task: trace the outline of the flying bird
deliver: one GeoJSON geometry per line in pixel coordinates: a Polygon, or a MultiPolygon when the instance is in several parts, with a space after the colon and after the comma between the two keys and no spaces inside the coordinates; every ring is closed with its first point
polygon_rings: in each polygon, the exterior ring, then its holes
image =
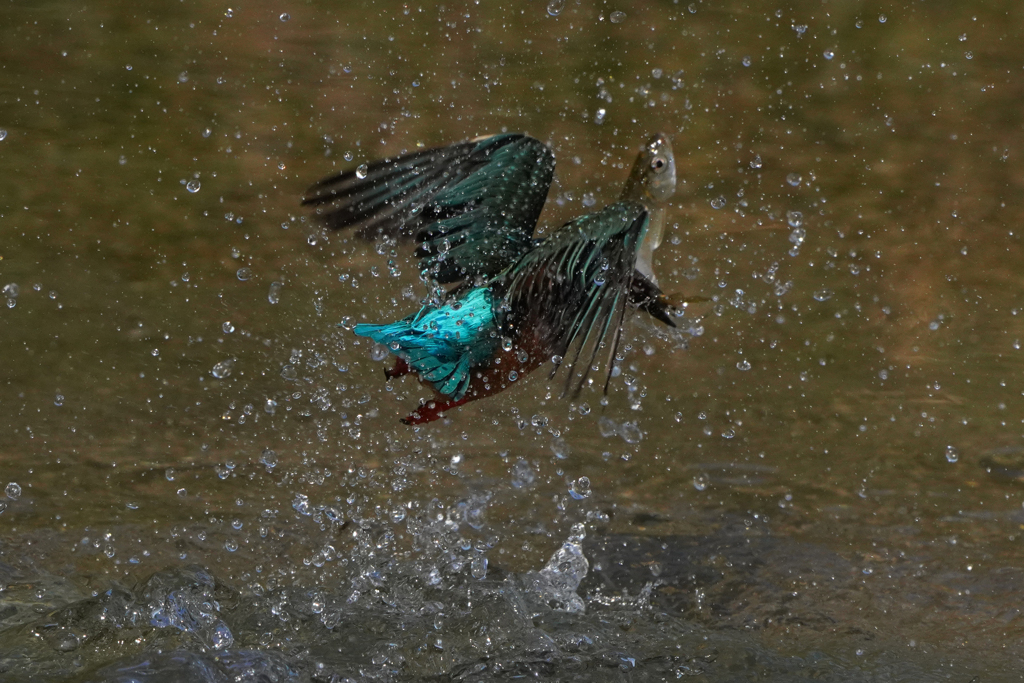
{"type": "Polygon", "coordinates": [[[439,285],[456,285],[439,297],[429,297],[417,312],[389,324],[356,324],[353,332],[385,346],[397,359],[385,374],[388,380],[412,373],[435,393],[402,421],[408,424],[428,423],[457,406],[500,392],[545,363],[552,364],[551,377],[566,366],[564,395],[578,395],[603,348],[607,349],[605,392],[627,315],[639,308],[672,328],[676,306],[663,295],[652,268],[652,254],[662,241],[667,203],[676,189],[676,166],[670,142],[664,134],[653,134],[642,147],[617,202],[572,220],[542,239],[533,235],[551,185],[555,162],[550,147],[524,134],[496,134],[376,161],[322,180],[309,189],[303,199],[333,229],[354,229],[365,235],[409,236],[415,241],[420,270],[439,285]]]}

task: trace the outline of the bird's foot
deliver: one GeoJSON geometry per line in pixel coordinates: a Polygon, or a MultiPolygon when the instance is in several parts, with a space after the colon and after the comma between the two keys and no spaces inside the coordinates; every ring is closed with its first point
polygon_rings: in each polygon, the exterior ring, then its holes
{"type": "Polygon", "coordinates": [[[639,307],[670,327],[676,327],[673,318],[682,316],[690,304],[712,301],[708,298],[700,296],[686,297],[675,295],[669,295],[659,292],[656,296],[646,299],[639,307]]]}

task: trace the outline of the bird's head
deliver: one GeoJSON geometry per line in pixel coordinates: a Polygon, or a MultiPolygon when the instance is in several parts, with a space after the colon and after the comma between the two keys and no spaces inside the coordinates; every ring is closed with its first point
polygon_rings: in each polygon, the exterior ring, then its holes
{"type": "Polygon", "coordinates": [[[647,140],[636,159],[623,193],[623,199],[636,201],[656,207],[667,202],[675,194],[676,184],[676,166],[671,144],[667,136],[661,133],[656,133],[647,140]]]}

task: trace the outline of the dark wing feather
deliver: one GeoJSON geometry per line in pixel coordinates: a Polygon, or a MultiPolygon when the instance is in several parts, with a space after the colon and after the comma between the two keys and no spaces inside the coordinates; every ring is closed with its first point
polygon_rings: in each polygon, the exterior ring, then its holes
{"type": "Polygon", "coordinates": [[[448,283],[478,276],[491,277],[501,272],[532,246],[532,235],[550,187],[555,161],[550,149],[538,140],[519,134],[502,134],[421,151],[380,161],[322,180],[308,190],[302,204],[314,207],[332,229],[355,227],[365,234],[411,235],[416,241],[420,266],[440,282],[448,283]]]}
{"type": "Polygon", "coordinates": [[[524,257],[508,272],[505,297],[509,308],[508,324],[532,327],[539,346],[562,358],[556,365],[554,374],[562,364],[568,368],[564,393],[575,396],[582,389],[602,345],[612,331],[608,373],[617,351],[628,303],[636,303],[631,295],[635,278],[641,277],[635,268],[637,253],[649,221],[647,210],[636,202],[618,202],[595,214],[585,216],[568,223],[524,257]]]}

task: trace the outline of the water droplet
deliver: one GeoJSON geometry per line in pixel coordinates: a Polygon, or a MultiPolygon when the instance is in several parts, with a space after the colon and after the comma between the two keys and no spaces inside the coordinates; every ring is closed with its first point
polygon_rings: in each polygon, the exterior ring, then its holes
{"type": "Polygon", "coordinates": [[[193,179],[186,184],[186,188],[189,193],[196,193],[201,189],[201,184],[199,180],[193,179]]]}
{"type": "Polygon", "coordinates": [[[959,452],[956,447],[951,445],[947,445],[945,451],[945,456],[947,461],[951,463],[957,462],[959,457],[959,452]]]}
{"type": "Polygon", "coordinates": [[[883,14],[879,16],[879,22],[881,23],[885,23],[887,20],[887,16],[883,14]]]}
{"type": "Polygon", "coordinates": [[[513,487],[517,489],[524,488],[529,488],[535,481],[536,475],[528,461],[520,459],[511,467],[511,482],[513,487]]]}
{"type": "Polygon", "coordinates": [[[69,633],[63,636],[57,647],[57,649],[62,652],[71,652],[77,649],[81,643],[79,636],[73,633],[69,633]]]}
{"type": "Polygon", "coordinates": [[[584,476],[583,475],[569,484],[569,493],[574,499],[579,500],[587,498],[592,494],[591,483],[588,477],[584,476]]]}
{"type": "Polygon", "coordinates": [[[286,13],[282,13],[279,17],[280,21],[282,22],[286,22],[290,20],[290,14],[286,13]]]}
{"type": "Polygon", "coordinates": [[[827,60],[832,60],[834,57],[834,51],[832,50],[825,50],[823,53],[824,58],[827,60]]]}
{"type": "Polygon", "coordinates": [[[643,437],[643,433],[637,424],[633,422],[625,422],[619,428],[619,435],[626,443],[633,444],[639,443],[643,437]]]}
{"type": "Polygon", "coordinates": [[[225,321],[222,325],[222,331],[226,334],[230,334],[234,332],[235,328],[230,321],[225,321]]]}
{"type": "Polygon", "coordinates": [[[513,342],[511,338],[507,337],[503,337],[501,342],[502,348],[506,352],[510,351],[513,347],[513,342]]]}
{"type": "Polygon", "coordinates": [[[65,398],[63,394],[58,393],[55,395],[54,404],[55,406],[59,407],[63,406],[65,398]]]}
{"type": "Polygon", "coordinates": [[[227,539],[224,544],[225,549],[229,552],[235,552],[238,548],[238,543],[233,539],[227,539]]]}
{"type": "MultiPolygon", "coordinates": [[[[210,635],[210,639],[213,649],[218,650],[223,650],[229,648],[234,642],[232,633],[227,625],[222,621],[218,620],[215,625],[210,635]]],[[[238,547],[235,543],[235,549],[227,548],[232,552],[238,547]]]]}
{"type": "Polygon", "coordinates": [[[604,108],[598,108],[595,114],[594,122],[599,125],[604,123],[608,111],[604,108]]]}
{"type": "Polygon", "coordinates": [[[790,185],[794,187],[799,186],[802,181],[802,176],[799,174],[794,172],[787,175],[786,178],[786,182],[790,185]]]}
{"type": "Polygon", "coordinates": [[[717,210],[723,208],[726,204],[726,200],[724,196],[719,196],[718,198],[712,199],[710,203],[712,208],[717,210]]]}
{"type": "Polygon", "coordinates": [[[832,298],[833,294],[832,290],[826,288],[826,289],[817,290],[813,294],[813,298],[819,302],[823,302],[828,300],[832,298]]]}
{"type": "Polygon", "coordinates": [[[293,381],[297,379],[297,370],[293,364],[287,364],[283,366],[280,375],[286,380],[293,381]]]}
{"type": "Polygon", "coordinates": [[[973,58],[973,53],[970,51],[966,51],[964,55],[967,60],[972,60],[973,58]]]}
{"type": "Polygon", "coordinates": [[[801,245],[804,241],[806,236],[806,231],[802,228],[796,228],[792,230],[789,236],[789,241],[797,246],[801,245]]]}
{"type": "Polygon", "coordinates": [[[8,498],[12,500],[17,500],[21,496],[22,490],[21,486],[15,482],[11,482],[7,484],[5,489],[5,493],[8,498]]]}
{"type": "Polygon", "coordinates": [[[737,369],[741,371],[747,371],[751,369],[751,364],[748,360],[744,359],[736,363],[737,369]]]}
{"type": "Polygon", "coordinates": [[[264,405],[264,411],[268,414],[273,415],[276,411],[277,403],[274,399],[267,398],[264,405]]]}
{"type": "Polygon", "coordinates": [[[704,473],[700,473],[693,477],[693,484],[694,488],[698,491],[703,491],[707,489],[710,483],[708,475],[704,473]]]}
{"type": "Polygon", "coordinates": [[[0,141],[3,141],[7,136],[7,130],[3,129],[0,129],[0,141]]]}
{"type": "Polygon", "coordinates": [[[234,359],[225,359],[215,364],[210,373],[217,379],[223,379],[228,377],[232,374],[234,363],[235,363],[234,359]]]}
{"type": "Polygon", "coordinates": [[[541,428],[545,427],[548,423],[548,419],[546,416],[535,414],[531,419],[531,423],[534,427],[541,428]]]}
{"type": "Polygon", "coordinates": [[[242,267],[237,270],[236,275],[237,279],[241,281],[245,281],[249,280],[252,276],[252,272],[250,268],[246,267],[242,267]]]}
{"type": "Polygon", "coordinates": [[[583,206],[588,208],[594,206],[597,201],[593,193],[588,192],[583,194],[582,201],[583,206]]]}
{"type": "Polygon", "coordinates": [[[796,211],[787,211],[786,216],[788,225],[793,228],[801,227],[803,220],[802,212],[796,211]]]}
{"type": "Polygon", "coordinates": [[[364,163],[358,166],[355,172],[356,177],[359,179],[365,179],[368,174],[368,164],[364,163]]]}
{"type": "Polygon", "coordinates": [[[550,446],[551,450],[557,459],[567,459],[570,453],[570,447],[562,437],[558,437],[553,439],[550,446]]]}
{"type": "Polygon", "coordinates": [[[260,459],[261,464],[267,467],[268,471],[276,467],[278,460],[276,452],[273,449],[265,448],[262,453],[260,459]]]}
{"type": "Polygon", "coordinates": [[[4,295],[10,298],[17,298],[20,292],[20,286],[16,283],[9,283],[3,287],[2,292],[4,295]]]}
{"type": "Polygon", "coordinates": [[[616,10],[618,11],[612,11],[609,17],[610,22],[614,24],[621,24],[626,20],[627,16],[625,12],[616,10]]]}
{"type": "Polygon", "coordinates": [[[751,169],[760,169],[763,165],[763,161],[759,155],[755,155],[755,159],[751,160],[749,164],[751,169]]]}
{"type": "Polygon", "coordinates": [[[961,42],[965,42],[968,38],[967,33],[963,33],[958,36],[958,40],[961,42]]]}
{"type": "Polygon", "coordinates": [[[179,488],[176,492],[179,497],[183,497],[187,496],[187,490],[184,488],[179,488]]]}
{"type": "Polygon", "coordinates": [[[550,0],[547,5],[547,13],[551,16],[557,16],[564,10],[565,0],[550,0]]]}
{"type": "Polygon", "coordinates": [[[752,65],[752,58],[749,56],[745,56],[741,59],[741,63],[744,67],[748,67],[752,65]]]}
{"type": "Polygon", "coordinates": [[[473,578],[480,580],[486,578],[488,562],[487,558],[482,556],[477,556],[472,559],[470,565],[470,572],[473,578]]]}
{"type": "Polygon", "coordinates": [[[326,602],[323,594],[316,590],[312,596],[310,608],[314,614],[322,614],[326,606],[326,602]]]}
{"type": "Polygon", "coordinates": [[[268,300],[270,304],[277,304],[280,300],[280,292],[283,287],[283,283],[275,281],[270,284],[268,295],[268,300]]]}
{"type": "Polygon", "coordinates": [[[370,352],[370,357],[372,361],[379,362],[385,360],[389,354],[389,349],[387,346],[380,344],[374,344],[370,352]]]}

